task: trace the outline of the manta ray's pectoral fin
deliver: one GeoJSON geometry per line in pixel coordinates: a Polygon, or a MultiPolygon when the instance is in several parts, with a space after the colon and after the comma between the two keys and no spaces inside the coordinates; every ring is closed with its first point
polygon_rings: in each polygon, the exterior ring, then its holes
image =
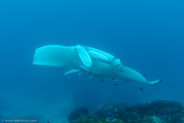
{"type": "Polygon", "coordinates": [[[70,74],[75,73],[80,71],[80,69],[72,69],[70,70],[65,72],[64,75],[67,76],[70,74]]]}
{"type": "Polygon", "coordinates": [[[92,65],[92,61],[91,58],[85,48],[79,45],[76,46],[76,50],[78,53],[79,57],[81,61],[86,67],[90,67],[92,65]]]}
{"type": "Polygon", "coordinates": [[[47,45],[36,49],[33,60],[33,64],[39,65],[43,65],[54,66],[59,67],[67,65],[67,61],[66,58],[68,57],[67,52],[68,47],[63,46],[59,45],[47,45]]]}

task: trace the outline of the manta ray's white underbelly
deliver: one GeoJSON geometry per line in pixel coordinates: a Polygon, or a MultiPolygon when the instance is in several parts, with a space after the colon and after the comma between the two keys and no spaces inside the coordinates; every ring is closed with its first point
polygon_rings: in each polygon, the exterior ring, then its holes
{"type": "Polygon", "coordinates": [[[81,71],[98,77],[119,80],[126,81],[130,81],[141,82],[149,84],[156,84],[160,82],[160,80],[153,81],[149,82],[139,73],[132,69],[127,67],[125,67],[121,64],[120,59],[116,58],[112,55],[103,51],[94,48],[88,47],[84,47],[79,45],[75,46],[71,46],[53,45],[46,45],[48,46],[44,46],[37,49],[36,50],[34,55],[33,64],[42,65],[55,66],[60,67],[65,66],[72,69],[73,70],[67,73],[68,74],[81,71]]]}

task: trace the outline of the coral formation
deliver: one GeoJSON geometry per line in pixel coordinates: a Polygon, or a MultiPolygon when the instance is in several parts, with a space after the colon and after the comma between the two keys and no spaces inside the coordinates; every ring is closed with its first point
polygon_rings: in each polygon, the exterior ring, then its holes
{"type": "Polygon", "coordinates": [[[78,108],[71,112],[68,118],[69,122],[70,121],[74,120],[84,115],[85,116],[87,116],[89,113],[88,109],[84,107],[79,107],[81,108],[78,108]]]}
{"type": "Polygon", "coordinates": [[[184,123],[183,121],[184,117],[184,107],[180,104],[176,102],[170,101],[154,101],[154,102],[147,104],[149,103],[144,104],[140,104],[133,106],[129,106],[123,103],[114,105],[107,105],[101,108],[101,109],[94,113],[93,114],[83,113],[85,111],[81,110],[76,110],[69,115],[68,119],[70,123],[184,123]],[[78,115],[73,115],[76,114],[78,115]]]}

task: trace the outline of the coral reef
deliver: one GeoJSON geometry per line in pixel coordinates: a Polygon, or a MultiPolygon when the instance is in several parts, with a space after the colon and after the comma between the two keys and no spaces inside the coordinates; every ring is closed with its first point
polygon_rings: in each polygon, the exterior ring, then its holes
{"type": "Polygon", "coordinates": [[[154,102],[147,104],[149,103],[144,104],[140,104],[133,106],[127,106],[129,105],[123,103],[114,105],[106,105],[96,112],[92,114],[89,114],[86,108],[78,109],[73,112],[69,115],[68,119],[70,123],[184,123],[184,107],[180,104],[176,102],[170,101],[154,101],[154,102]]]}
{"type": "Polygon", "coordinates": [[[74,120],[84,115],[85,116],[87,116],[89,113],[88,109],[84,107],[79,107],[81,108],[76,109],[70,113],[69,117],[68,118],[69,122],[70,121],[74,120]]]}

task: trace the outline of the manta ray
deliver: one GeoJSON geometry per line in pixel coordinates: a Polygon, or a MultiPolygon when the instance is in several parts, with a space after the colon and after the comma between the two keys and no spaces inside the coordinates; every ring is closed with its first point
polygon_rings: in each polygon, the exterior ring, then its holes
{"type": "Polygon", "coordinates": [[[59,67],[66,67],[70,69],[63,75],[67,76],[72,73],[85,74],[89,75],[91,78],[95,77],[100,78],[104,80],[116,81],[131,82],[140,82],[145,83],[150,85],[154,85],[160,83],[160,79],[153,81],[147,81],[144,76],[139,73],[133,69],[126,66],[121,63],[120,59],[108,53],[98,49],[91,47],[78,45],[74,46],[51,45],[50,45],[46,45],[36,49],[35,52],[33,60],[33,64],[38,65],[43,65],[59,67]]]}

